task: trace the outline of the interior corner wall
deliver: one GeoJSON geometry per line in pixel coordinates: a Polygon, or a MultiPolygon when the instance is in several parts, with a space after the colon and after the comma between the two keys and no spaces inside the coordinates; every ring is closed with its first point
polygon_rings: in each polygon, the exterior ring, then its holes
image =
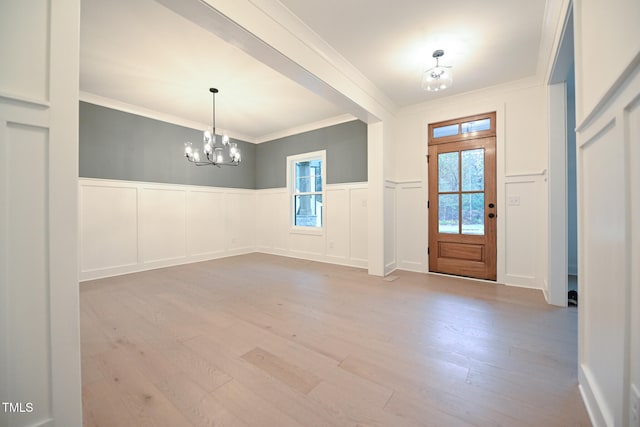
{"type": "Polygon", "coordinates": [[[396,219],[397,229],[397,264],[400,269],[428,272],[427,248],[428,242],[427,179],[427,127],[429,123],[493,111],[497,111],[497,188],[498,226],[498,282],[514,285],[542,289],[544,285],[546,245],[547,185],[546,179],[547,157],[547,116],[546,87],[535,83],[517,82],[510,85],[485,89],[476,93],[454,96],[403,109],[397,116],[394,141],[395,157],[395,177],[397,201],[396,219]],[[517,196],[520,203],[507,205],[507,197],[517,196]]]}
{"type": "Polygon", "coordinates": [[[326,150],[326,162],[327,184],[337,184],[357,182],[367,182],[367,125],[358,119],[348,122],[289,136],[258,144],[255,149],[255,155],[261,160],[255,164],[256,176],[256,189],[282,188],[286,187],[286,160],[287,156],[322,150],[326,150]]]}
{"type": "Polygon", "coordinates": [[[256,194],[256,250],[261,252],[366,268],[368,264],[368,214],[367,125],[358,120],[340,124],[259,144],[256,148],[256,155],[260,160],[256,166],[257,189],[256,194]],[[286,182],[286,160],[288,156],[326,149],[326,177],[324,229],[321,234],[305,234],[291,231],[291,201],[286,182]]]}
{"type": "MultiPolygon", "coordinates": [[[[247,143],[241,146],[244,161],[236,168],[195,167],[184,160],[181,141],[202,137],[199,131],[87,103],[81,103],[79,204],[80,254],[79,274],[82,281],[110,276],[258,251],[288,256],[362,267],[368,266],[367,223],[367,127],[362,122],[353,121],[269,142],[258,147],[247,143]],[[256,169],[255,156],[259,147],[261,165],[284,176],[286,172],[286,156],[321,149],[327,150],[327,175],[325,228],[321,236],[290,233],[289,197],[286,187],[255,190],[256,169]],[[217,224],[213,228],[203,224],[217,224]]],[[[275,183],[263,170],[259,176],[269,185],[275,183]]]]}

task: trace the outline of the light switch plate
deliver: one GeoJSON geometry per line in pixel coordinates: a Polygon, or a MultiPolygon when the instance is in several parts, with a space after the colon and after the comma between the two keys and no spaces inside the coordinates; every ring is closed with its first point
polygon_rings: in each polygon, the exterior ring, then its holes
{"type": "Polygon", "coordinates": [[[509,206],[519,206],[520,204],[520,196],[516,195],[512,196],[508,196],[508,198],[507,202],[509,206]]]}

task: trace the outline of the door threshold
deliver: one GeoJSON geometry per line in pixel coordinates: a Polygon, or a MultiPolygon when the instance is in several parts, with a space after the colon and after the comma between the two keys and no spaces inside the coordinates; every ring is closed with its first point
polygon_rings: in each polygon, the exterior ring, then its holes
{"type": "Polygon", "coordinates": [[[504,283],[501,283],[496,280],[491,280],[469,277],[443,273],[435,272],[427,272],[427,274],[440,276],[442,277],[455,278],[467,280],[480,282],[499,285],[504,285],[504,283]]]}

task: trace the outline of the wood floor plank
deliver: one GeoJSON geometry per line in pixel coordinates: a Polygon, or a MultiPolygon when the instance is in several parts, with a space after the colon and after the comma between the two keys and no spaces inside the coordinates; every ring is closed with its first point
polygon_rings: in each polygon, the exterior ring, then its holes
{"type": "Polygon", "coordinates": [[[222,343],[207,336],[201,336],[185,342],[185,345],[197,352],[209,361],[222,369],[235,379],[234,380],[258,394],[261,398],[288,415],[302,425],[322,427],[336,425],[324,409],[316,406],[306,396],[274,378],[262,370],[238,356],[231,350],[223,347],[222,343]]]}
{"type": "Polygon", "coordinates": [[[335,337],[329,333],[317,327],[316,322],[303,318],[297,318],[294,322],[290,313],[283,318],[280,312],[271,311],[265,306],[256,305],[254,310],[247,310],[245,302],[245,306],[242,310],[235,309],[231,309],[234,316],[245,321],[279,336],[297,342],[313,351],[329,357],[339,362],[348,356],[351,351],[351,344],[348,342],[335,337]]]}
{"type": "Polygon", "coordinates": [[[230,411],[249,425],[256,426],[262,425],[267,426],[280,426],[284,427],[295,426],[304,426],[304,424],[298,422],[263,399],[249,388],[242,385],[236,381],[232,381],[212,392],[212,395],[224,405],[230,411]]]}
{"type": "Polygon", "coordinates": [[[340,364],[340,368],[379,384],[389,384],[393,390],[398,390],[410,393],[417,393],[424,387],[428,385],[436,388],[448,389],[464,383],[468,374],[468,369],[455,364],[443,362],[434,362],[434,366],[428,368],[416,369],[417,366],[404,365],[391,361],[387,364],[376,364],[366,359],[350,356],[340,364]]]}
{"type": "MultiPolygon", "coordinates": [[[[188,421],[160,391],[155,385],[140,372],[139,366],[135,366],[128,354],[123,349],[119,348],[94,356],[100,364],[100,369],[105,377],[113,386],[122,404],[132,416],[133,424],[140,426],[172,426],[189,425],[188,421]]],[[[160,373],[157,378],[162,378],[160,373]]],[[[93,401],[97,405],[101,403],[93,401]]]]}
{"type": "Polygon", "coordinates": [[[117,389],[109,380],[104,379],[97,381],[82,386],[83,402],[83,426],[110,426],[135,427],[135,421],[133,416],[124,405],[121,399],[121,396],[117,389]]]}
{"type": "Polygon", "coordinates": [[[438,408],[438,407],[423,399],[417,398],[413,395],[400,392],[395,392],[386,405],[384,410],[402,417],[410,419],[421,425],[426,426],[469,427],[474,425],[447,413],[438,408]]]}
{"type": "Polygon", "coordinates": [[[85,282],[80,289],[83,401],[85,426],[123,425],[310,426],[590,426],[577,385],[577,309],[547,306],[541,292],[451,277],[397,271],[393,283],[368,275],[365,270],[262,254],[251,254],[85,282]]]}
{"type": "Polygon", "coordinates": [[[219,345],[224,345],[239,355],[244,354],[248,343],[253,343],[266,349],[291,365],[304,364],[308,369],[326,382],[338,385],[344,389],[356,393],[373,405],[382,407],[393,391],[388,388],[340,368],[338,362],[321,354],[316,353],[293,339],[287,339],[272,333],[265,333],[251,324],[239,323],[224,331],[226,338],[223,344],[219,341],[219,345]]]}
{"type": "Polygon", "coordinates": [[[274,355],[263,349],[257,347],[241,356],[245,360],[253,364],[303,394],[307,394],[321,382],[320,378],[313,374],[274,355]]]}
{"type": "Polygon", "coordinates": [[[361,399],[361,396],[350,393],[339,386],[327,382],[323,382],[317,387],[309,393],[311,399],[331,413],[341,426],[377,426],[381,427],[386,426],[411,427],[419,425],[408,418],[398,414],[386,411],[381,407],[370,406],[366,400],[361,399]]]}
{"type": "Polygon", "coordinates": [[[158,387],[165,395],[181,412],[194,426],[228,426],[241,427],[248,425],[228,410],[201,386],[187,377],[177,374],[164,379],[157,384],[158,387]]]}

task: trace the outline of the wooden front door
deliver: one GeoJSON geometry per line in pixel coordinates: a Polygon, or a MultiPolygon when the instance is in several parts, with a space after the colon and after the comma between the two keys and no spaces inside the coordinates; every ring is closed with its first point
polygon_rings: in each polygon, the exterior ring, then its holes
{"type": "Polygon", "coordinates": [[[488,113],[429,125],[428,169],[429,173],[429,271],[492,280],[496,280],[496,207],[495,113],[488,113]]]}

